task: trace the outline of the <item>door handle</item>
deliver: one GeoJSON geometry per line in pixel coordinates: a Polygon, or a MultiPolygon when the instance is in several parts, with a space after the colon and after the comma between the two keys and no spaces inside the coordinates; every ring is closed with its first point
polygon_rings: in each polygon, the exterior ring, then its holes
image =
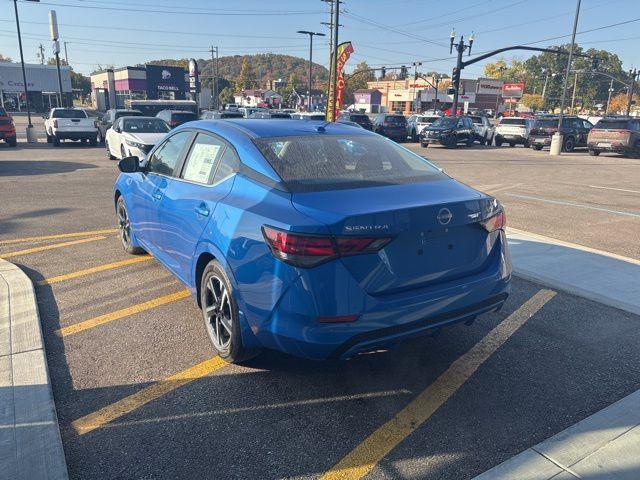
{"type": "Polygon", "coordinates": [[[197,215],[205,217],[209,215],[210,214],[210,210],[204,205],[201,205],[195,208],[195,213],[196,211],[197,215]]]}

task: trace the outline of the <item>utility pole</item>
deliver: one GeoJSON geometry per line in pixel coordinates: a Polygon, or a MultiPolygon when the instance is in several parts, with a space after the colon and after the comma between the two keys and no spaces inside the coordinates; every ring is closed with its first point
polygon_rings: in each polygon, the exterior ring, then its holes
{"type": "Polygon", "coordinates": [[[575,105],[576,92],[577,86],[577,81],[578,75],[577,71],[574,75],[574,83],[572,95],[571,110],[571,115],[575,114],[575,109],[574,111],[575,105]]]}
{"type": "Polygon", "coordinates": [[[326,112],[331,115],[326,119],[336,120],[337,82],[337,71],[338,51],[337,51],[339,36],[339,20],[340,0],[334,0],[333,13],[333,33],[332,37],[333,43],[332,47],[331,78],[332,78],[331,87],[332,100],[331,105],[332,112],[326,112]]]}
{"type": "Polygon", "coordinates": [[[605,115],[608,113],[609,109],[610,102],[612,94],[613,90],[614,92],[613,85],[613,77],[610,82],[610,86],[608,90],[608,97],[605,111],[605,115]]]}
{"type": "Polygon", "coordinates": [[[58,39],[59,37],[57,22],[57,18],[55,10],[50,10],[49,14],[50,30],[53,49],[53,52],[55,56],[57,70],[59,91],[59,99],[58,106],[63,108],[63,92],[61,76],[60,65],[59,51],[60,51],[58,39]]]}
{"type": "Polygon", "coordinates": [[[452,83],[454,90],[454,97],[451,111],[453,115],[457,115],[461,70],[465,67],[462,60],[463,54],[467,49],[470,56],[474,39],[473,32],[469,38],[469,43],[467,46],[464,42],[464,37],[461,35],[459,42],[455,45],[455,31],[452,30],[450,38],[450,53],[452,53],[454,46],[457,51],[457,61],[456,66],[453,70],[452,83]]]}
{"type": "Polygon", "coordinates": [[[561,133],[561,129],[563,120],[567,86],[575,47],[575,40],[580,10],[581,0],[577,0],[576,10],[574,20],[571,43],[567,62],[561,98],[561,108],[558,121],[558,131],[552,136],[552,140],[550,148],[550,155],[560,155],[563,143],[563,136],[561,133]]]}
{"type": "Polygon", "coordinates": [[[332,56],[333,48],[333,27],[334,5],[334,0],[321,0],[330,5],[330,22],[321,22],[321,24],[329,28],[330,35],[329,44],[329,57],[330,61],[329,70],[329,76],[327,86],[327,94],[326,92],[327,104],[326,113],[328,113],[328,104],[331,90],[332,70],[331,65],[332,67],[333,55],[332,56]]]}
{"type": "Polygon", "coordinates": [[[219,110],[218,101],[217,87],[218,67],[218,47],[211,46],[210,52],[211,54],[211,84],[210,88],[211,94],[211,110],[219,110]],[[215,52],[215,58],[213,57],[215,52]]]}
{"type": "MultiPolygon", "coordinates": [[[[28,118],[28,124],[26,130],[27,143],[37,143],[37,136],[33,127],[29,102],[28,86],[24,61],[23,51],[20,28],[18,11],[17,0],[14,0],[14,5],[16,24],[18,39],[22,73],[26,107],[28,118]]],[[[18,98],[18,107],[19,109],[20,102],[18,98]]]]}
{"type": "Polygon", "coordinates": [[[38,57],[40,58],[41,64],[42,65],[44,65],[45,58],[44,55],[44,47],[41,43],[38,48],[39,52],[38,57]]]}
{"type": "Polygon", "coordinates": [[[638,72],[635,68],[634,70],[630,70],[629,73],[631,78],[631,82],[629,88],[628,99],[626,111],[626,115],[629,116],[630,114],[631,107],[633,102],[633,98],[635,83],[638,77],[638,72]]]}
{"type": "Polygon", "coordinates": [[[413,111],[418,113],[418,109],[416,105],[416,90],[415,83],[417,79],[417,67],[422,65],[422,62],[413,62],[412,64],[414,68],[414,82],[412,98],[412,103],[413,111]]]}
{"type": "Polygon", "coordinates": [[[296,31],[300,34],[304,34],[309,36],[310,45],[309,56],[309,65],[308,84],[307,107],[307,111],[311,111],[312,97],[311,88],[312,90],[312,71],[313,43],[313,38],[315,35],[320,36],[326,36],[325,34],[316,32],[306,31],[296,31]]]}

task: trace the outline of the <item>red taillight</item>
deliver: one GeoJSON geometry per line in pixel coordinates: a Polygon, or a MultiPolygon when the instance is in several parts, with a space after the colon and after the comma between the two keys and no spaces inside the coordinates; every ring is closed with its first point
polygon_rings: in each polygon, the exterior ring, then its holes
{"type": "Polygon", "coordinates": [[[287,263],[304,268],[309,268],[331,259],[341,256],[376,252],[381,249],[391,241],[391,237],[340,237],[298,234],[280,230],[271,227],[263,226],[263,235],[275,257],[287,263]]]}
{"type": "Polygon", "coordinates": [[[486,220],[482,221],[481,224],[489,233],[499,229],[504,229],[506,226],[506,215],[503,210],[498,213],[494,215],[486,220]]]}

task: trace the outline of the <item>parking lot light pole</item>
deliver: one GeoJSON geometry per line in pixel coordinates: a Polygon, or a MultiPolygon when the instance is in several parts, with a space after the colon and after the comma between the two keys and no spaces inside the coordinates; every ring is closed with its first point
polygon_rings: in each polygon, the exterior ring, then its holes
{"type": "Polygon", "coordinates": [[[563,122],[566,93],[574,50],[575,48],[575,40],[580,10],[581,0],[577,0],[576,10],[574,20],[571,43],[567,63],[562,91],[560,112],[558,122],[558,130],[552,137],[550,149],[550,154],[555,156],[560,155],[562,149],[563,139],[561,132],[562,121],[563,122]]]}
{"type": "MultiPolygon", "coordinates": [[[[29,102],[28,87],[25,68],[23,51],[19,21],[19,17],[17,4],[17,0],[14,0],[14,7],[19,46],[23,83],[28,120],[28,124],[26,130],[27,143],[37,143],[37,137],[31,119],[31,114],[29,102]]],[[[27,0],[34,2],[39,2],[39,0],[27,0]]],[[[18,106],[19,104],[19,98],[18,100],[18,106]]]]}
{"type": "Polygon", "coordinates": [[[312,95],[311,91],[312,85],[312,69],[313,63],[312,65],[313,45],[313,38],[315,35],[320,36],[326,36],[325,34],[317,32],[305,31],[296,31],[300,34],[304,34],[309,36],[310,45],[309,50],[309,71],[308,84],[307,107],[307,111],[311,111],[311,101],[312,95]]]}

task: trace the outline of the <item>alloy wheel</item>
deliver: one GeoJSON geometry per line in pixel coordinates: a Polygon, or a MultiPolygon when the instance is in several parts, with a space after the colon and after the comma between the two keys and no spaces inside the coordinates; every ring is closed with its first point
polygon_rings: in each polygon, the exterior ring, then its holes
{"type": "Polygon", "coordinates": [[[232,327],[233,321],[232,317],[233,313],[229,292],[224,281],[218,275],[214,274],[208,278],[206,285],[206,292],[204,300],[204,305],[205,323],[210,337],[215,347],[219,352],[223,352],[229,349],[232,339],[232,327]]]}
{"type": "Polygon", "coordinates": [[[131,230],[130,223],[124,202],[120,201],[118,204],[117,212],[119,233],[120,238],[125,248],[129,247],[131,240],[131,230]]]}

